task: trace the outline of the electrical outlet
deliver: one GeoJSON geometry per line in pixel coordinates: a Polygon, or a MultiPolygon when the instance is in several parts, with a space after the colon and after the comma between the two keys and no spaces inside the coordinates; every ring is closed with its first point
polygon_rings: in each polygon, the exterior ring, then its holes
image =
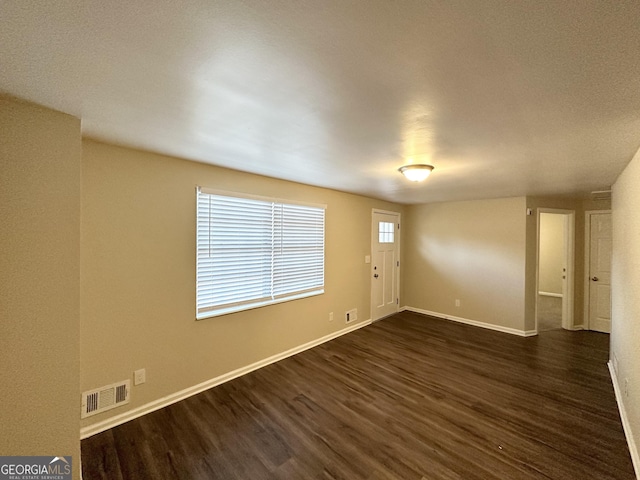
{"type": "Polygon", "coordinates": [[[134,386],[136,386],[142,384],[146,382],[146,370],[145,368],[134,371],[134,386]]]}
{"type": "Polygon", "coordinates": [[[334,319],[334,314],[335,313],[331,312],[329,314],[329,320],[331,323],[334,319]]]}
{"type": "Polygon", "coordinates": [[[345,313],[345,323],[350,323],[356,321],[357,321],[357,309],[351,309],[345,313]]]}
{"type": "Polygon", "coordinates": [[[460,299],[456,299],[455,301],[455,305],[456,307],[460,307],[460,299]]]}

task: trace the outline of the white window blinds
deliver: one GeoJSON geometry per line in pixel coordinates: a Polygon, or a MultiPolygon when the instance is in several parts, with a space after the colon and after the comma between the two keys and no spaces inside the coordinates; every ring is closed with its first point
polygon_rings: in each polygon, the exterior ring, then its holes
{"type": "Polygon", "coordinates": [[[324,283],[324,227],[325,207],[283,203],[276,200],[225,195],[199,188],[197,196],[197,318],[218,315],[301,297],[323,293],[324,283]]]}

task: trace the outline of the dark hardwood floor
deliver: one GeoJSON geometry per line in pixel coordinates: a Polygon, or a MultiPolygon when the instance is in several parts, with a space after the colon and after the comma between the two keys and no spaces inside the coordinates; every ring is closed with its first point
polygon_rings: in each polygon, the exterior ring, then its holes
{"type": "Polygon", "coordinates": [[[522,338],[404,312],[135,420],[82,441],[83,480],[110,479],[417,479],[599,479],[635,479],[633,468],[621,424],[606,363],[608,356],[608,335],[592,332],[549,331],[532,338],[522,338]]]}

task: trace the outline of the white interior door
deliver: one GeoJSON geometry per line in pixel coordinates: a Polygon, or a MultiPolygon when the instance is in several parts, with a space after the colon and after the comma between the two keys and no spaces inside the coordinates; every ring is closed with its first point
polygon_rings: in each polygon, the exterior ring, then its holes
{"type": "Polygon", "coordinates": [[[371,266],[372,284],[372,321],[377,320],[397,312],[399,307],[398,289],[399,283],[399,241],[400,217],[399,213],[374,211],[372,217],[372,261],[371,266]]]}
{"type": "Polygon", "coordinates": [[[611,324],[611,262],[612,236],[611,213],[606,213],[591,214],[590,229],[589,272],[589,329],[602,332],[609,333],[611,324]]]}

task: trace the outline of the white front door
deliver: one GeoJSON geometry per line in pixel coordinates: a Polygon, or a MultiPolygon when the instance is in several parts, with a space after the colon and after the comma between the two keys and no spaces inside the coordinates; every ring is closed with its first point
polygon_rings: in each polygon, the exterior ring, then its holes
{"type": "Polygon", "coordinates": [[[589,329],[602,332],[609,333],[611,324],[611,288],[610,284],[611,276],[612,225],[610,213],[591,214],[590,229],[589,272],[589,329]]]}
{"type": "Polygon", "coordinates": [[[399,213],[376,211],[374,209],[372,217],[372,261],[371,265],[372,285],[372,321],[377,320],[397,312],[399,299],[398,289],[399,283],[399,241],[400,217],[399,213]]]}

